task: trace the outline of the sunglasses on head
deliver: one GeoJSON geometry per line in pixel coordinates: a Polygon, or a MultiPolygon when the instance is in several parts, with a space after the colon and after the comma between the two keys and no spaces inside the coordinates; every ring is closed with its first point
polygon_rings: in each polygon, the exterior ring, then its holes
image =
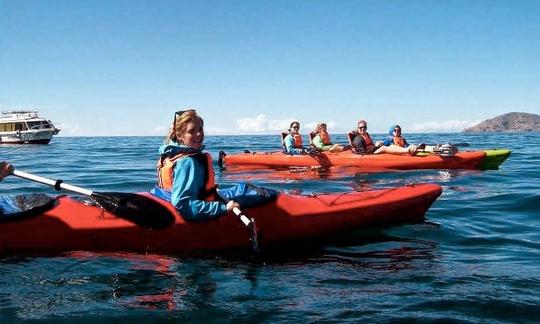
{"type": "Polygon", "coordinates": [[[397,132],[400,131],[402,130],[399,128],[396,128],[393,130],[397,132]]]}
{"type": "Polygon", "coordinates": [[[193,112],[196,110],[194,109],[187,109],[189,110],[184,110],[176,111],[174,114],[173,121],[173,125],[176,125],[177,116],[179,119],[184,113],[189,112],[193,112]]]}

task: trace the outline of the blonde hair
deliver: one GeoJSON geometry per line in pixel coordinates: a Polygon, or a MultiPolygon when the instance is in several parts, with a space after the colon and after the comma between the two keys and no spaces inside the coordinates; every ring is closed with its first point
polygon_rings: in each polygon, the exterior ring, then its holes
{"type": "Polygon", "coordinates": [[[179,115],[175,113],[174,121],[172,126],[169,131],[169,133],[165,140],[166,145],[171,142],[177,142],[181,143],[181,140],[177,136],[178,133],[183,134],[186,130],[189,123],[195,120],[199,120],[202,126],[204,126],[204,122],[202,118],[198,115],[194,109],[184,111],[184,112],[179,115]]]}

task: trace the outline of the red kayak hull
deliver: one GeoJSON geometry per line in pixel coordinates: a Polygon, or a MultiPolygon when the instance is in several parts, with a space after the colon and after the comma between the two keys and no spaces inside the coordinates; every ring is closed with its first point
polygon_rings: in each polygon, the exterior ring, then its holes
{"type": "Polygon", "coordinates": [[[322,152],[315,156],[305,155],[290,155],[279,152],[245,153],[237,154],[229,154],[223,157],[223,165],[230,167],[262,168],[289,167],[354,167],[366,172],[374,171],[395,170],[434,169],[482,169],[482,163],[487,155],[485,151],[460,152],[453,156],[447,157],[434,154],[424,154],[416,156],[412,156],[407,154],[398,155],[394,154],[369,154],[365,155],[355,154],[350,151],[336,153],[322,152]]]}
{"type": "MultiPolygon", "coordinates": [[[[115,216],[96,207],[65,196],[60,196],[58,205],[44,214],[30,218],[0,224],[0,252],[19,252],[23,251],[44,252],[58,252],[84,250],[89,251],[127,251],[169,253],[174,253],[198,250],[213,250],[249,246],[249,238],[248,231],[234,215],[230,214],[215,220],[200,222],[186,222],[177,213],[174,224],[164,229],[147,229],[115,216]]],[[[392,224],[422,221],[427,210],[443,190],[440,186],[432,184],[421,184],[373,191],[307,196],[280,194],[275,202],[245,210],[246,214],[254,218],[261,235],[261,243],[265,244],[279,241],[312,237],[332,234],[376,224],[392,224]]],[[[142,194],[151,198],[163,202],[147,193],[142,194]]],[[[165,204],[175,214],[175,210],[170,204],[165,204]]]]}

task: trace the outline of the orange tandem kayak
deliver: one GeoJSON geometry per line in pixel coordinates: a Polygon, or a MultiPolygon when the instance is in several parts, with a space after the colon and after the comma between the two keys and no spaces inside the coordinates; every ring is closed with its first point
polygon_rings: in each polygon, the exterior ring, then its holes
{"type": "Polygon", "coordinates": [[[350,150],[336,153],[321,152],[316,155],[291,155],[280,152],[282,151],[230,154],[221,153],[219,162],[220,166],[260,168],[293,167],[331,167],[336,166],[355,167],[363,171],[405,170],[424,169],[477,169],[481,170],[496,169],[507,159],[511,152],[507,149],[492,149],[494,150],[471,151],[460,152],[453,156],[443,156],[435,154],[423,153],[413,156],[406,154],[402,155],[388,154],[368,154],[364,155],[354,154],[350,150]]]}

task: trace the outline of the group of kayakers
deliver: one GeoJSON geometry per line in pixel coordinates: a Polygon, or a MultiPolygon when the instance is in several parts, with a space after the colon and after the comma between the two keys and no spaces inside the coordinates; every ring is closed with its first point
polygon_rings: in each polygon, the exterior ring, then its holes
{"type": "MultiPolygon", "coordinates": [[[[211,155],[203,152],[205,135],[203,120],[194,109],[175,112],[172,126],[164,144],[160,146],[157,168],[158,182],[150,192],[159,198],[169,201],[174,205],[185,220],[196,221],[214,219],[229,212],[236,207],[246,207],[273,199],[277,196],[277,192],[268,189],[255,187],[251,185],[241,184],[226,189],[218,190],[214,180],[214,173],[211,155]]],[[[367,122],[361,119],[357,124],[357,130],[350,133],[350,146],[346,146],[332,143],[325,123],[318,124],[313,134],[312,143],[315,148],[324,151],[336,152],[349,149],[358,154],[405,153],[415,154],[418,148],[408,144],[401,134],[401,128],[397,125],[392,127],[387,138],[383,141],[373,142],[367,130],[367,122]]],[[[307,154],[312,152],[302,145],[302,139],[299,133],[300,123],[296,121],[290,124],[289,133],[284,136],[283,141],[286,152],[290,154],[307,154]]],[[[13,167],[5,162],[0,162],[0,180],[13,172],[13,167]]]]}
{"type": "Polygon", "coordinates": [[[357,124],[357,129],[348,134],[350,145],[333,144],[328,133],[326,123],[318,123],[314,131],[310,133],[310,137],[311,147],[305,146],[304,147],[302,137],[299,132],[300,128],[300,124],[297,120],[291,123],[287,133],[283,133],[283,152],[292,155],[307,154],[315,154],[319,151],[340,152],[349,149],[354,153],[359,154],[379,154],[383,153],[398,154],[409,154],[414,155],[424,146],[409,145],[406,140],[402,135],[400,125],[393,125],[389,131],[388,136],[381,141],[373,142],[367,130],[367,122],[364,120],[359,120],[357,124]]]}

